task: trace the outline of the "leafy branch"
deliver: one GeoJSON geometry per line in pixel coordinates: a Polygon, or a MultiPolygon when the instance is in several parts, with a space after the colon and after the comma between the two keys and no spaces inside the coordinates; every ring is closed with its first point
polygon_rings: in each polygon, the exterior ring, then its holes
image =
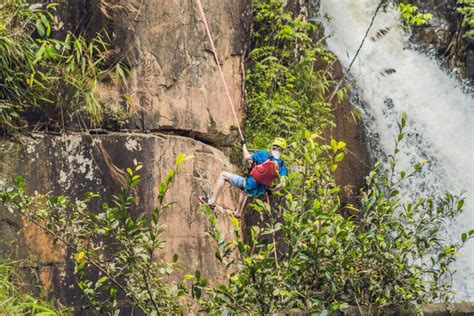
{"type": "Polygon", "coordinates": [[[165,180],[159,184],[160,191],[158,207],[146,212],[136,208],[135,192],[140,182],[139,171],[143,166],[135,161],[133,169],[127,168],[126,184],[113,199],[113,205],[102,202],[99,212],[91,212],[92,204],[97,204],[100,195],[88,193],[83,200],[72,201],[69,197],[44,195],[30,196],[24,192],[25,184],[23,178],[17,177],[14,184],[2,187],[0,191],[0,204],[5,206],[9,211],[23,216],[50,236],[53,240],[61,242],[69,248],[75,264],[74,272],[77,278],[77,284],[91,304],[99,311],[112,312],[118,309],[117,290],[126,297],[125,303],[137,307],[145,314],[180,313],[183,309],[179,299],[187,293],[184,283],[166,284],[162,279],[172,274],[175,269],[180,268],[179,258],[175,255],[171,263],[164,262],[155,258],[156,252],[163,248],[163,243],[159,236],[162,231],[160,216],[171,204],[163,202],[175,176],[180,172],[182,164],[191,158],[180,153],[176,160],[175,167],[171,168],[165,180]]]}

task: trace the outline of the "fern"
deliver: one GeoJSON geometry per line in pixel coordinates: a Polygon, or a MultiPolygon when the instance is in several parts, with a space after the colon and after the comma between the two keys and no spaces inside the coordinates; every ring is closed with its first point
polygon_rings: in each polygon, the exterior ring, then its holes
{"type": "Polygon", "coordinates": [[[323,46],[322,42],[313,39],[317,27],[299,17],[295,17],[286,9],[284,0],[259,0],[254,3],[253,11],[254,23],[252,35],[252,49],[250,53],[251,62],[246,78],[247,99],[248,103],[246,125],[246,130],[249,141],[257,147],[265,146],[272,137],[279,136],[287,137],[291,143],[303,128],[315,131],[325,129],[333,124],[333,117],[330,105],[325,101],[325,97],[334,81],[329,77],[328,73],[321,70],[321,65],[329,64],[334,60],[334,56],[323,46]]]}

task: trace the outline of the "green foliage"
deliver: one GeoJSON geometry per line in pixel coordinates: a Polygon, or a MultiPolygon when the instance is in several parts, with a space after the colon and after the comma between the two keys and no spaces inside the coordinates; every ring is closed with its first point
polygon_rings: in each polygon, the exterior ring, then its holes
{"type": "MultiPolygon", "coordinates": [[[[350,205],[342,211],[339,199],[339,189],[334,180],[334,172],[345,154],[345,143],[333,141],[327,145],[317,143],[318,135],[307,132],[289,158],[289,163],[294,167],[279,203],[273,207],[261,201],[256,201],[252,210],[265,214],[269,219],[264,227],[252,227],[248,244],[235,240],[227,240],[211,230],[210,234],[217,241],[223,263],[234,267],[226,283],[218,286],[203,286],[207,291],[208,299],[203,300],[204,309],[212,314],[234,314],[246,313],[269,314],[297,308],[311,313],[336,311],[348,305],[369,305],[380,308],[393,304],[418,303],[444,301],[450,297],[450,265],[455,259],[459,250],[474,234],[474,230],[462,234],[459,243],[449,243],[440,237],[439,233],[446,220],[453,219],[462,211],[463,199],[450,194],[440,197],[426,196],[413,201],[400,195],[400,185],[422,171],[424,162],[415,165],[412,171],[395,174],[396,156],[399,141],[403,138],[404,118],[397,137],[395,153],[390,158],[391,172],[380,171],[380,162],[367,178],[367,188],[361,191],[360,208],[350,205]]],[[[212,213],[207,212],[212,224],[212,213]]]]}
{"type": "Polygon", "coordinates": [[[462,24],[466,29],[467,30],[465,34],[466,37],[474,37],[474,0],[457,0],[457,12],[459,12],[463,17],[462,24]]]}
{"type": "Polygon", "coordinates": [[[159,235],[163,229],[159,221],[161,214],[173,204],[165,201],[166,194],[183,163],[190,158],[180,154],[176,160],[176,166],[170,169],[166,178],[159,185],[158,206],[148,212],[138,209],[135,195],[140,179],[138,172],[143,166],[135,162],[135,167],[127,170],[127,183],[113,199],[113,205],[101,201],[100,195],[89,193],[81,200],[74,200],[66,196],[29,196],[25,194],[23,179],[17,178],[14,186],[8,186],[0,189],[0,205],[4,205],[9,211],[18,213],[51,235],[55,240],[63,243],[71,249],[79,288],[83,291],[90,304],[102,313],[118,313],[124,302],[119,302],[118,298],[126,296],[126,303],[140,309],[146,314],[175,314],[183,311],[180,300],[187,292],[183,282],[166,284],[162,279],[169,277],[175,269],[180,268],[179,258],[175,255],[172,262],[167,262],[157,257],[164,244],[159,235]],[[97,210],[93,205],[100,205],[97,210]]]}
{"type": "Polygon", "coordinates": [[[29,295],[20,292],[14,281],[15,277],[14,265],[18,263],[9,262],[2,258],[0,258],[0,315],[26,315],[51,316],[62,315],[64,311],[60,311],[49,303],[29,295]]]}
{"type": "Polygon", "coordinates": [[[34,103],[36,94],[35,87],[30,87],[26,81],[31,77],[36,44],[30,35],[36,29],[35,25],[38,15],[29,10],[23,1],[15,1],[11,0],[5,2],[0,8],[0,129],[7,130],[12,130],[17,128],[19,116],[29,102],[34,103]]]}
{"type": "Polygon", "coordinates": [[[399,8],[401,15],[402,20],[405,24],[407,26],[418,26],[427,25],[432,18],[432,14],[428,13],[421,13],[419,12],[419,8],[415,5],[410,4],[401,2],[399,5],[399,8]]]}
{"type": "Polygon", "coordinates": [[[7,0],[0,8],[0,129],[11,134],[28,123],[22,117],[29,111],[36,111],[42,113],[42,120],[52,125],[60,125],[72,115],[76,113],[87,113],[92,123],[99,123],[108,107],[97,99],[95,88],[99,82],[112,77],[119,69],[120,79],[125,78],[125,68],[118,63],[105,62],[109,47],[107,35],[97,35],[90,41],[81,36],[76,36],[69,32],[63,39],[52,38],[52,34],[57,22],[54,14],[57,4],[52,3],[35,10],[24,0],[7,0]]]}
{"type": "MultiPolygon", "coordinates": [[[[330,104],[325,100],[332,82],[328,77],[325,65],[333,63],[334,57],[310,37],[317,28],[288,13],[282,0],[257,0],[253,7],[254,22],[252,41],[251,61],[246,83],[249,104],[246,120],[246,130],[249,140],[259,147],[265,146],[270,138],[282,134],[290,138],[291,150],[286,159],[293,172],[289,176],[283,195],[279,196],[273,208],[259,200],[252,205],[254,211],[268,217],[264,227],[251,227],[248,244],[239,239],[238,224],[234,226],[233,238],[228,239],[216,228],[216,214],[206,209],[210,224],[208,233],[217,242],[216,256],[229,271],[230,276],[225,283],[218,286],[210,286],[205,279],[196,280],[194,287],[206,289],[207,299],[200,295],[202,307],[212,314],[256,313],[263,314],[286,311],[295,308],[314,313],[336,311],[348,305],[373,305],[379,308],[395,303],[420,303],[446,300],[450,294],[450,265],[455,259],[457,252],[474,234],[474,230],[463,234],[458,244],[448,244],[439,234],[445,220],[452,219],[462,211],[463,198],[447,194],[443,197],[430,196],[413,201],[400,196],[400,185],[421,171],[425,162],[417,163],[412,171],[395,175],[396,157],[399,142],[403,139],[404,116],[401,122],[394,155],[390,156],[389,170],[381,170],[379,163],[367,179],[367,188],[361,192],[359,208],[351,205],[341,207],[339,199],[340,190],[334,180],[334,173],[345,155],[345,143],[333,140],[328,144],[320,143],[320,132],[333,124],[330,104]],[[313,134],[305,130],[318,131],[313,134]]],[[[431,19],[431,15],[419,13],[416,6],[399,4],[403,20],[409,25],[424,25],[431,19]]],[[[339,91],[340,100],[346,91],[339,91]]]]}
{"type": "Polygon", "coordinates": [[[316,41],[311,37],[316,37],[317,29],[315,25],[305,21],[300,17],[296,17],[285,8],[286,1],[278,0],[258,0],[253,2],[253,13],[254,21],[252,35],[252,49],[250,55],[250,64],[246,76],[246,87],[248,107],[246,117],[246,130],[248,140],[257,147],[266,147],[271,139],[277,136],[285,136],[292,140],[298,131],[303,129],[322,130],[333,125],[331,107],[325,97],[333,81],[330,79],[328,69],[324,70],[323,65],[329,65],[334,61],[334,57],[323,45],[322,41],[316,41]]]}

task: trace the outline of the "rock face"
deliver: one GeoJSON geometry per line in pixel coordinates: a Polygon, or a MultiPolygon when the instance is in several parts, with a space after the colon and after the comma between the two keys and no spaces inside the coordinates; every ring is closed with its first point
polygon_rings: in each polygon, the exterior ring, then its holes
{"type": "Polygon", "coordinates": [[[424,45],[433,47],[440,55],[446,54],[450,44],[457,31],[459,17],[456,13],[456,0],[439,0],[435,1],[429,0],[418,0],[413,2],[424,12],[428,12],[433,14],[433,18],[430,22],[428,26],[414,28],[411,39],[424,45]]]}
{"type": "MultiPolygon", "coordinates": [[[[88,1],[86,7],[83,1],[67,0],[60,14],[65,23],[65,29],[79,29],[87,33],[94,33],[103,28],[107,29],[112,39],[111,58],[128,62],[131,67],[129,74],[128,87],[108,87],[108,94],[115,97],[125,93],[129,96],[128,106],[139,114],[130,118],[131,124],[127,127],[134,130],[173,130],[183,134],[189,133],[214,143],[220,143],[232,137],[236,125],[214,57],[195,0],[173,0],[116,1],[119,8],[107,13],[107,7],[97,0],[88,1]],[[113,15],[113,19],[107,18],[107,14],[113,15]],[[126,55],[126,60],[120,59],[126,55]]],[[[224,1],[210,1],[202,0],[203,5],[229,89],[239,117],[243,115],[242,87],[243,81],[243,55],[249,42],[250,28],[250,0],[224,1]]],[[[103,91],[104,99],[107,100],[107,92],[103,91]]]]}
{"type": "MultiPolygon", "coordinates": [[[[184,262],[187,271],[201,270],[204,276],[216,281],[225,275],[214,257],[214,245],[205,234],[206,220],[193,211],[198,194],[210,193],[220,171],[233,169],[226,156],[219,150],[207,144],[221,145],[235,138],[235,122],[204,30],[204,26],[194,0],[162,0],[116,1],[133,7],[112,20],[99,13],[104,9],[99,0],[78,1],[68,0],[60,11],[65,30],[73,30],[94,32],[105,26],[112,36],[115,59],[129,52],[130,75],[127,87],[104,86],[100,92],[105,99],[127,93],[139,116],[129,116],[129,128],[136,133],[110,133],[93,136],[69,133],[62,135],[35,134],[17,143],[0,138],[0,181],[15,175],[25,176],[30,193],[36,191],[80,197],[89,191],[100,194],[108,201],[119,188],[112,164],[121,169],[132,166],[134,158],[145,166],[141,171],[142,181],[137,194],[142,210],[152,209],[157,197],[157,184],[165,175],[179,153],[194,155],[194,159],[188,162],[168,194],[178,202],[161,218],[167,228],[162,236],[166,244],[165,258],[177,253],[184,262]]],[[[36,258],[25,271],[31,281],[37,281],[68,305],[78,304],[79,291],[74,288],[73,269],[67,249],[58,244],[54,245],[46,235],[30,224],[0,208],[0,255],[8,254],[17,259],[27,259],[32,252],[36,258]]],[[[250,0],[219,1],[213,0],[202,0],[230,90],[239,118],[243,116],[243,57],[250,35],[250,0]]],[[[360,133],[348,119],[347,133],[332,135],[349,143],[351,151],[356,152],[358,145],[363,150],[360,133]]],[[[358,177],[363,177],[364,169],[350,166],[355,162],[348,158],[345,167],[341,167],[345,179],[340,182],[344,185],[354,179],[349,171],[359,169],[358,177]]],[[[227,208],[235,206],[237,192],[226,190],[219,204],[227,208]]],[[[220,216],[220,224],[225,230],[231,227],[226,216],[220,216]]],[[[340,109],[340,116],[349,117],[348,107],[340,109]]],[[[337,127],[346,130],[345,125],[340,121],[337,127]]],[[[307,0],[297,2],[303,5],[307,0]]]]}
{"type": "MultiPolygon", "coordinates": [[[[111,57],[117,60],[126,55],[130,70],[127,87],[111,84],[98,87],[104,100],[127,93],[131,101],[129,105],[138,115],[129,116],[129,127],[136,133],[112,133],[92,137],[87,134],[67,134],[60,136],[37,134],[23,140],[23,145],[0,139],[0,178],[4,180],[13,175],[25,176],[30,192],[38,191],[80,197],[87,191],[99,193],[109,200],[119,187],[110,164],[122,169],[131,166],[134,159],[143,163],[142,180],[138,194],[141,207],[145,210],[154,207],[157,196],[157,184],[165,175],[179,153],[194,155],[194,159],[186,165],[183,173],[177,178],[168,196],[176,198],[177,204],[161,218],[167,228],[162,237],[167,243],[165,257],[179,254],[188,271],[201,270],[204,276],[215,281],[224,275],[214,256],[213,244],[205,234],[207,220],[193,212],[199,194],[210,193],[220,171],[234,169],[220,149],[204,144],[222,145],[234,138],[236,125],[225,92],[195,1],[183,0],[172,1],[166,0],[114,1],[115,9],[109,12],[105,3],[99,0],[78,1],[66,0],[58,12],[63,26],[58,35],[68,30],[92,34],[105,27],[112,38],[111,57]],[[107,14],[112,14],[113,18],[107,18],[107,14]]],[[[47,236],[29,224],[1,209],[0,214],[0,255],[11,254],[13,258],[26,259],[32,252],[37,258],[32,266],[34,270],[31,280],[36,279],[68,304],[76,304],[78,291],[73,290],[72,269],[67,249],[51,243],[47,236]]],[[[202,1],[239,120],[243,117],[243,57],[250,32],[250,0],[222,1],[202,1]]],[[[234,206],[233,197],[227,190],[219,204],[229,208],[234,206]]],[[[221,216],[221,224],[224,229],[231,227],[226,216],[221,216]]]]}
{"type": "MultiPolygon", "coordinates": [[[[204,29],[204,25],[199,15],[194,1],[147,0],[141,3],[144,22],[139,22],[136,29],[140,54],[132,75],[135,80],[132,94],[136,93],[139,97],[140,105],[143,109],[143,128],[151,130],[164,129],[177,129],[191,131],[215,140],[229,135],[231,128],[235,125],[232,114],[204,29]]],[[[249,32],[248,27],[247,4],[243,1],[203,1],[206,12],[225,75],[231,91],[234,104],[242,105],[242,65],[241,56],[244,52],[249,32]]]]}
{"type": "Polygon", "coordinates": [[[463,28],[461,24],[462,20],[462,16],[456,12],[457,4],[457,0],[417,0],[412,2],[417,5],[422,11],[433,14],[433,18],[430,22],[428,26],[417,27],[413,28],[411,40],[425,48],[434,49],[437,55],[443,58],[449,67],[459,67],[459,61],[463,64],[462,70],[464,77],[474,79],[474,38],[465,37],[463,28]]]}
{"type": "MultiPolygon", "coordinates": [[[[342,204],[358,204],[358,200],[359,190],[366,184],[365,178],[369,173],[372,168],[372,163],[369,155],[363,126],[358,114],[357,110],[347,97],[341,102],[335,101],[333,113],[335,120],[336,127],[329,131],[330,137],[337,140],[341,140],[346,143],[347,155],[339,165],[335,175],[337,184],[341,186],[342,190],[342,204]]],[[[331,69],[332,76],[336,81],[343,79],[343,71],[342,66],[337,59],[331,69]]]]}
{"type": "MultiPolygon", "coordinates": [[[[92,137],[76,134],[57,136],[37,134],[32,138],[25,138],[23,145],[2,141],[0,145],[0,171],[3,177],[7,178],[12,175],[21,175],[25,176],[29,191],[49,192],[80,197],[88,191],[100,194],[110,201],[111,196],[117,192],[118,186],[108,163],[113,162],[117,167],[123,169],[133,165],[134,158],[145,166],[141,170],[142,181],[137,192],[141,208],[146,211],[153,207],[158,196],[158,184],[166,175],[169,168],[173,166],[176,156],[181,152],[195,157],[186,163],[182,173],[178,176],[167,196],[177,203],[160,218],[166,227],[162,237],[166,244],[166,251],[163,255],[170,258],[175,254],[179,254],[187,271],[201,270],[205,276],[217,280],[224,275],[214,256],[214,244],[205,233],[207,222],[203,215],[194,212],[198,195],[209,192],[219,173],[222,169],[233,170],[227,158],[218,150],[210,146],[188,138],[178,136],[143,134],[111,134],[92,137]]],[[[17,259],[27,259],[30,252],[38,258],[33,266],[38,271],[40,283],[70,304],[77,303],[78,290],[69,290],[74,286],[71,263],[67,260],[68,252],[61,244],[53,245],[49,238],[32,224],[1,210],[0,223],[2,230],[1,251],[7,250],[17,259]]],[[[230,209],[235,202],[228,189],[219,204],[230,209]]],[[[224,229],[231,226],[227,216],[220,216],[221,224],[224,229]]]]}

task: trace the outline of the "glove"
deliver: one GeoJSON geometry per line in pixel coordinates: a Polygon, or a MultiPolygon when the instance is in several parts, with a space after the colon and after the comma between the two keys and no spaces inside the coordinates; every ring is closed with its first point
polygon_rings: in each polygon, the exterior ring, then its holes
{"type": "Polygon", "coordinates": [[[246,140],[245,139],[241,139],[240,143],[242,147],[243,146],[246,145],[246,140]]]}

